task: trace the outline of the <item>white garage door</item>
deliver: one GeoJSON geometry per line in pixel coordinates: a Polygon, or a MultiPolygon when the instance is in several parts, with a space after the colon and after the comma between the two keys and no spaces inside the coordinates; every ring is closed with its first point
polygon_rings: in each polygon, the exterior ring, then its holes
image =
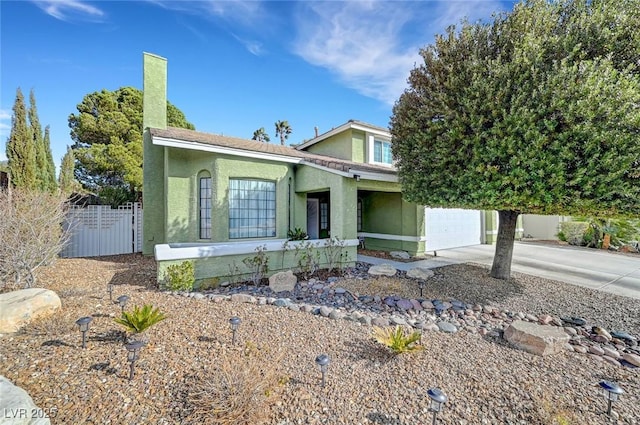
{"type": "Polygon", "coordinates": [[[476,245],[481,243],[481,211],[475,210],[458,209],[426,208],[425,213],[426,245],[426,251],[432,251],[465,246],[476,245]]]}

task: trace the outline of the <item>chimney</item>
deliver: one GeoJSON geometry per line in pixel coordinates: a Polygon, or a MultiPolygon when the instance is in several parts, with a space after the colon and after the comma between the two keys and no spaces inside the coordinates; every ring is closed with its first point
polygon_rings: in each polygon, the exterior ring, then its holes
{"type": "Polygon", "coordinates": [[[143,129],[150,127],[155,128],[166,129],[167,125],[167,60],[159,56],[144,52],[143,58],[143,129]]]}
{"type": "Polygon", "coordinates": [[[315,136],[317,139],[318,135],[318,127],[316,126],[314,128],[315,132],[315,136]]]}

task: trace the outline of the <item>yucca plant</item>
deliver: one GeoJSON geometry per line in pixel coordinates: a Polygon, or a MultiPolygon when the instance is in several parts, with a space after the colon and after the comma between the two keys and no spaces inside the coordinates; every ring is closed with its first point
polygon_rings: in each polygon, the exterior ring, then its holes
{"type": "Polygon", "coordinates": [[[407,335],[401,326],[396,326],[395,328],[387,327],[386,328],[380,327],[373,327],[373,335],[377,342],[386,346],[395,354],[399,354],[423,349],[421,345],[416,344],[421,338],[421,333],[416,331],[407,335]]]}
{"type": "Polygon", "coordinates": [[[121,317],[114,319],[116,323],[122,325],[130,332],[136,334],[142,333],[152,326],[165,319],[166,317],[164,313],[160,312],[158,307],[154,308],[153,305],[144,305],[142,308],[138,306],[134,306],[132,311],[129,312],[125,311],[122,312],[121,317]]]}

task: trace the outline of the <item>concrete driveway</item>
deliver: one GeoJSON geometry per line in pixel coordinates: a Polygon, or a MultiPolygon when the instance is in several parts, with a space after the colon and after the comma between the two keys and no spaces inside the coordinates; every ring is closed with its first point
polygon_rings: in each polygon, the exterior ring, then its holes
{"type": "MultiPolygon", "coordinates": [[[[640,256],[623,255],[599,250],[567,246],[561,246],[522,242],[515,242],[512,266],[512,271],[524,273],[578,285],[611,293],[640,299],[640,256]]],[[[391,263],[398,269],[405,270],[415,267],[433,268],[453,264],[471,262],[492,265],[496,245],[476,245],[467,247],[437,251],[436,257],[416,262],[407,263],[397,262],[359,255],[358,259],[372,264],[391,263]]]]}
{"type": "MultiPolygon", "coordinates": [[[[540,244],[528,242],[515,242],[514,249],[512,271],[519,272],[565,282],[612,293],[640,299],[640,256],[623,255],[599,250],[567,246],[560,246],[540,244]]],[[[453,263],[462,262],[474,262],[491,265],[496,247],[488,244],[438,251],[436,259],[453,263]]]]}

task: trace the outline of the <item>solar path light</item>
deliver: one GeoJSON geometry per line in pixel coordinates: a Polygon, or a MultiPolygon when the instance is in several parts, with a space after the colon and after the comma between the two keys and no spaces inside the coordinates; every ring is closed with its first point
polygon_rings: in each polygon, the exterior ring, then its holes
{"type": "Polygon", "coordinates": [[[330,360],[329,356],[325,354],[320,354],[322,355],[317,356],[315,360],[315,362],[320,368],[321,373],[322,375],[321,386],[324,387],[325,385],[325,376],[327,372],[328,368],[329,363],[330,365],[330,360]]]}
{"type": "Polygon", "coordinates": [[[602,390],[602,394],[608,402],[607,414],[611,417],[612,411],[612,403],[616,402],[620,396],[624,391],[619,385],[613,382],[607,381],[603,381],[599,383],[602,390]]]}
{"type": "Polygon", "coordinates": [[[128,352],[127,359],[130,363],[130,369],[129,380],[132,380],[134,375],[135,362],[139,357],[139,353],[141,349],[146,343],[142,341],[134,341],[125,345],[125,349],[126,348],[128,352]]]}
{"type": "Polygon", "coordinates": [[[232,344],[235,344],[236,340],[236,333],[238,329],[241,322],[241,318],[233,316],[229,321],[231,327],[232,333],[232,344]]]}
{"type": "Polygon", "coordinates": [[[125,307],[130,298],[130,297],[126,295],[122,295],[117,298],[117,301],[120,307],[121,307],[121,311],[124,312],[125,307]]]}
{"type": "Polygon", "coordinates": [[[430,400],[430,405],[429,410],[433,412],[433,420],[432,424],[435,425],[437,420],[437,414],[443,410],[445,404],[448,399],[446,395],[438,388],[432,388],[427,391],[427,395],[429,396],[430,400]]]}
{"type": "Polygon", "coordinates": [[[82,334],[82,349],[86,348],[86,333],[89,329],[89,325],[92,320],[92,317],[82,317],[76,321],[76,323],[79,327],[79,329],[82,334]]]}

